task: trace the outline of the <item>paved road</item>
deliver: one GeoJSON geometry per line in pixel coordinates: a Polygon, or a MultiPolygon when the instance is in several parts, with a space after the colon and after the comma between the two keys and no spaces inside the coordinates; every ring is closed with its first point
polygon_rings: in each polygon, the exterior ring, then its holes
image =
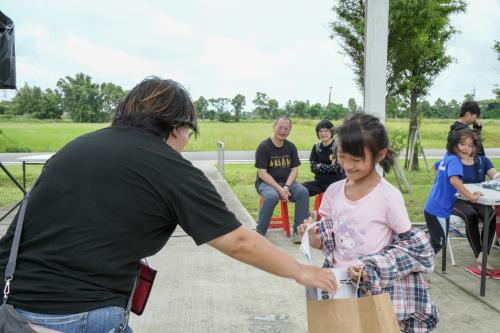
{"type": "MultiPolygon", "coordinates": [[[[54,152],[41,152],[39,153],[0,153],[0,162],[5,163],[20,163],[23,159],[35,162],[40,161],[44,161],[51,156],[54,152]]],[[[254,151],[225,151],[225,162],[250,162],[254,161],[254,151]]],[[[182,156],[191,161],[217,161],[217,151],[207,151],[205,152],[184,152],[182,156]]],[[[444,149],[425,149],[426,157],[431,158],[438,158],[442,157],[445,151],[444,149]]],[[[500,148],[487,148],[486,151],[487,156],[491,158],[500,158],[500,148]]],[[[310,151],[299,151],[299,157],[304,160],[308,160],[310,151]]]]}

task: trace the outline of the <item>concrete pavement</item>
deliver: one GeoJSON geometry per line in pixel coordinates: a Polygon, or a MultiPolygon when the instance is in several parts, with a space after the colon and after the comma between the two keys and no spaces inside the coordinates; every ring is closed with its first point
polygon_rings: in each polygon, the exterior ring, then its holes
{"type": "MultiPolygon", "coordinates": [[[[236,261],[205,245],[199,247],[181,230],[177,230],[164,249],[148,261],[158,272],[157,279],[144,315],[139,317],[132,314],[131,325],[136,333],[165,332],[248,332],[301,333],[307,331],[307,325],[304,288],[291,280],[276,277],[236,261]]],[[[465,272],[462,267],[473,262],[472,253],[466,240],[453,240],[454,251],[458,266],[448,266],[448,275],[440,272],[440,255],[436,259],[436,272],[431,274],[431,295],[438,308],[441,322],[436,332],[467,332],[482,333],[497,331],[500,326],[500,280],[487,279],[486,297],[479,297],[479,279],[465,272]]],[[[211,162],[195,162],[196,166],[203,170],[215,186],[228,206],[245,226],[253,229],[255,225],[253,219],[237,199],[227,183],[219,176],[211,162]]],[[[283,251],[303,262],[298,246],[291,243],[281,230],[273,229],[268,232],[268,239],[283,251]]],[[[491,263],[500,268],[500,250],[492,248],[491,263]]],[[[315,263],[320,265],[322,260],[320,251],[313,251],[315,263]]]]}

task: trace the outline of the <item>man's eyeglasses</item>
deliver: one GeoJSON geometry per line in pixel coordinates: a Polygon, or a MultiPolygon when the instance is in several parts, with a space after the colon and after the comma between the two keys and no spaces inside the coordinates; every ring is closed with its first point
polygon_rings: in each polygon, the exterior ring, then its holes
{"type": "Polygon", "coordinates": [[[276,128],[279,130],[277,131],[281,131],[288,132],[290,131],[290,128],[288,127],[284,127],[280,126],[276,128]]]}

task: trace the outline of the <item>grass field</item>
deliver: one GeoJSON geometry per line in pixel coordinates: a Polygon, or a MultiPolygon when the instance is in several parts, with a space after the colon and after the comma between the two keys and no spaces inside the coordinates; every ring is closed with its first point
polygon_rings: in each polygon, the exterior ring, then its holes
{"type": "MultiPolygon", "coordinates": [[[[93,124],[87,123],[54,122],[34,121],[2,121],[0,125],[0,152],[28,151],[35,152],[51,152],[59,150],[63,145],[80,135],[108,126],[110,124],[104,123],[93,124]]],[[[201,135],[197,138],[191,140],[185,151],[215,151],[217,141],[223,140],[226,150],[255,150],[260,141],[272,134],[272,120],[235,123],[226,123],[205,121],[200,122],[201,135]]],[[[424,148],[444,148],[449,127],[453,120],[433,120],[424,120],[420,133],[424,148]]],[[[309,150],[312,144],[317,140],[314,131],[317,120],[297,119],[294,123],[289,139],[295,143],[299,150],[309,150]]],[[[485,120],[484,124],[483,137],[485,147],[500,147],[500,120],[485,120]]],[[[407,133],[408,125],[408,120],[389,120],[386,124],[390,133],[407,133]]],[[[339,125],[342,121],[336,121],[334,125],[339,125]]]]}
{"type": "MultiPolygon", "coordinates": [[[[259,198],[254,186],[256,171],[255,166],[248,164],[230,164],[225,166],[225,175],[226,179],[237,196],[243,205],[257,221],[259,198]]],[[[423,215],[423,207],[431,188],[434,178],[434,173],[425,171],[425,167],[422,162],[422,170],[419,171],[405,172],[407,179],[411,186],[411,193],[403,193],[407,210],[410,216],[411,221],[415,223],[422,223],[425,221],[423,215]]],[[[299,182],[312,179],[314,175],[310,172],[309,163],[304,163],[300,166],[299,173],[299,182]]],[[[392,170],[385,178],[390,182],[397,187],[397,186],[392,170]]],[[[493,164],[500,167],[500,159],[492,159],[493,164]]],[[[310,200],[310,206],[312,210],[314,202],[314,196],[310,200]]],[[[293,216],[293,209],[289,209],[289,213],[293,216]]],[[[429,162],[433,164],[436,160],[430,159],[429,162]]]]}

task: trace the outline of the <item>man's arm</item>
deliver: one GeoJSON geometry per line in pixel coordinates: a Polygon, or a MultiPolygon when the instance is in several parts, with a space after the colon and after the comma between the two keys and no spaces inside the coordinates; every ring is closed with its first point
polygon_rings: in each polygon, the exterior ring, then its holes
{"type": "Polygon", "coordinates": [[[293,279],[298,283],[305,286],[321,288],[332,292],[336,292],[336,281],[334,276],[330,270],[321,268],[314,266],[301,264],[278,248],[273,245],[266,239],[260,235],[251,231],[244,227],[239,227],[233,231],[208,242],[209,245],[229,256],[265,271],[279,276],[293,279]]]}
{"type": "Polygon", "coordinates": [[[286,185],[291,186],[292,183],[297,179],[298,173],[298,167],[294,167],[290,169],[290,173],[286,181],[286,185]]]}

